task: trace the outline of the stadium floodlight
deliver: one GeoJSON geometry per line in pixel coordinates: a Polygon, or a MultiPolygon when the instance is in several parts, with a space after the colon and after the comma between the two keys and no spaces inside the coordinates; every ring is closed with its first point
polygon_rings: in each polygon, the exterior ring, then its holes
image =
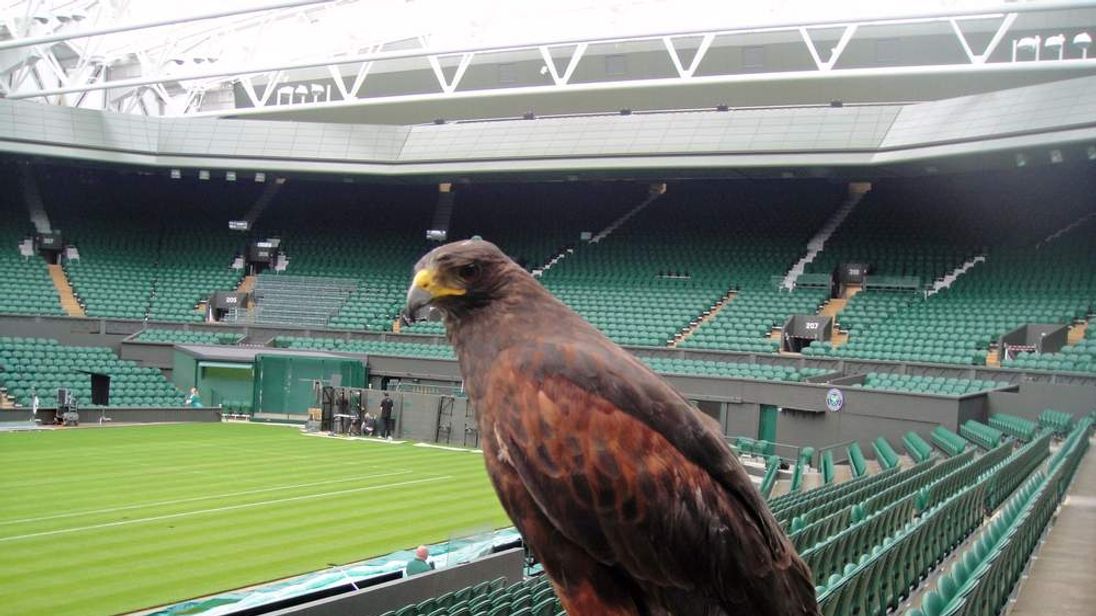
{"type": "Polygon", "coordinates": [[[1048,49],[1057,48],[1058,52],[1058,59],[1061,60],[1064,58],[1064,53],[1065,37],[1062,33],[1054,36],[1047,37],[1044,42],[1044,47],[1048,49]]]}
{"type": "Polygon", "coordinates": [[[182,175],[181,170],[176,168],[170,169],[170,178],[176,180],[181,179],[182,175]]]}
{"type": "Polygon", "coordinates": [[[282,97],[287,96],[289,100],[288,101],[291,105],[293,102],[293,98],[294,90],[293,86],[286,85],[278,88],[277,93],[277,104],[282,104],[282,97]]]}
{"type": "Polygon", "coordinates": [[[210,171],[208,170],[199,170],[198,175],[198,179],[201,180],[209,180],[210,178],[210,171]]]}
{"type": "Polygon", "coordinates": [[[1023,51],[1034,52],[1034,60],[1038,61],[1040,58],[1040,49],[1041,37],[1037,35],[1022,38],[1013,41],[1013,46],[1012,61],[1016,63],[1019,53],[1023,51]]]}
{"type": "Polygon", "coordinates": [[[266,180],[266,174],[263,172],[256,172],[254,179],[255,183],[264,183],[266,180]]]}
{"type": "Polygon", "coordinates": [[[226,181],[234,182],[237,181],[237,172],[229,170],[231,171],[226,171],[225,177],[226,181]]]}
{"type": "Polygon", "coordinates": [[[1058,164],[1063,162],[1064,158],[1062,151],[1059,149],[1052,149],[1049,154],[1051,164],[1058,164]]]}
{"type": "Polygon", "coordinates": [[[1087,53],[1092,43],[1092,38],[1090,34],[1086,32],[1081,32],[1074,36],[1072,43],[1074,47],[1079,47],[1081,50],[1082,56],[1081,54],[1082,59],[1087,59],[1087,53]]]}

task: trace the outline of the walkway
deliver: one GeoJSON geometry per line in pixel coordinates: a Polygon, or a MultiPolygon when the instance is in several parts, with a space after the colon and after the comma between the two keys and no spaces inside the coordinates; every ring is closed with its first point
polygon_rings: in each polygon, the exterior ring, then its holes
{"type": "Polygon", "coordinates": [[[1078,470],[1070,490],[1060,509],[1056,522],[1041,547],[1036,553],[1027,577],[1022,584],[1009,616],[1087,616],[1093,614],[1096,603],[1096,450],[1090,447],[1078,470]]]}

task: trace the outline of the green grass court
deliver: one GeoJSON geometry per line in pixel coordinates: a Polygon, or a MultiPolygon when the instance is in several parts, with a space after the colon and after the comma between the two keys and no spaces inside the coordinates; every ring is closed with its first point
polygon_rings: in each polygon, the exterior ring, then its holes
{"type": "Polygon", "coordinates": [[[480,530],[509,526],[486,476],[480,453],[305,436],[295,428],[240,424],[202,424],[0,433],[0,595],[7,614],[111,614],[142,609],[363,559],[480,530]]]}

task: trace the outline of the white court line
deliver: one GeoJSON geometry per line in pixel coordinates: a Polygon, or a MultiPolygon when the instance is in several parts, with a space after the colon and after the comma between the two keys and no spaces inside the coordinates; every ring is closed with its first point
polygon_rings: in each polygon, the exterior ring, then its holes
{"type": "Polygon", "coordinates": [[[470,449],[458,447],[424,443],[419,442],[413,445],[415,447],[437,449],[449,451],[483,453],[481,449],[470,449]]]}
{"type": "MultiPolygon", "coordinates": [[[[48,516],[8,520],[0,520],[0,526],[65,518],[100,514],[135,509],[162,506],[222,498],[227,498],[276,491],[337,483],[345,483],[348,478],[337,479],[248,490],[216,495],[202,496],[115,507],[66,513],[48,516]]],[[[367,478],[382,477],[413,473],[412,469],[394,472],[371,475],[367,478]]]]}
{"type": "Polygon", "coordinates": [[[297,496],[258,502],[156,516],[91,525],[87,526],[53,530],[6,537],[0,537],[0,543],[4,542],[70,533],[171,519],[203,514],[237,510],[282,503],[300,501],[360,492],[438,481],[452,478],[452,476],[438,476],[430,478],[402,482],[377,486],[369,486],[316,494],[297,496]]]}

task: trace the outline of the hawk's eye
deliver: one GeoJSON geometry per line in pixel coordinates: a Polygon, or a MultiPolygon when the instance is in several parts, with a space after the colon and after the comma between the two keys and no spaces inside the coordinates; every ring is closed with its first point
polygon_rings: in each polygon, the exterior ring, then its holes
{"type": "Polygon", "coordinates": [[[470,263],[460,267],[458,271],[458,275],[462,281],[467,282],[473,281],[480,276],[481,269],[478,263],[470,263]]]}

